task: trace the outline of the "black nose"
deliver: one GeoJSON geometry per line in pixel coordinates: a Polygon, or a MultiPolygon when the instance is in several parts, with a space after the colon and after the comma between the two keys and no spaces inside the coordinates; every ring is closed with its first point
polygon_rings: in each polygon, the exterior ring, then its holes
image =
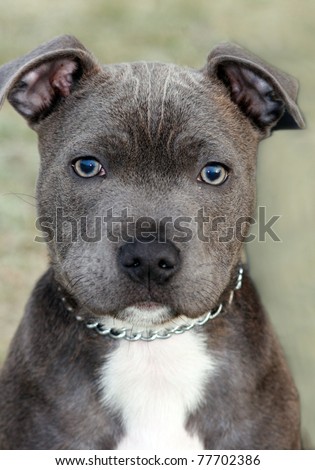
{"type": "Polygon", "coordinates": [[[120,267],[129,277],[135,281],[147,284],[152,281],[158,284],[164,284],[178,271],[180,264],[180,252],[171,241],[162,242],[154,241],[150,242],[138,240],[131,243],[127,243],[121,247],[118,257],[118,262],[120,267]]]}

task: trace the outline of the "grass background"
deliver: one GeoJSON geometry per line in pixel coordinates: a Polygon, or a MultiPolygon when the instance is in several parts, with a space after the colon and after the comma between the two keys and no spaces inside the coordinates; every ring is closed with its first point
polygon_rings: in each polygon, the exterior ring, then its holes
{"type": "MultiPolygon", "coordinates": [[[[314,146],[315,100],[314,87],[315,65],[314,49],[315,37],[315,2],[311,0],[137,0],[40,0],[0,0],[1,9],[0,22],[0,62],[3,63],[21,55],[54,36],[65,33],[74,34],[104,62],[132,61],[137,59],[167,61],[198,67],[202,66],[210,49],[219,42],[229,40],[240,43],[265,59],[299,78],[301,88],[299,101],[307,122],[307,131],[276,132],[271,139],[264,141],[260,147],[258,165],[258,204],[267,206],[267,216],[278,214],[282,216],[276,227],[281,243],[271,241],[251,243],[248,249],[251,272],[283,345],[301,395],[303,432],[309,446],[315,446],[315,322],[314,307],[315,295],[314,282],[315,246],[314,239],[315,223],[314,210],[315,192],[314,177],[315,171],[314,146]]],[[[36,137],[19,116],[6,104],[0,115],[0,351],[0,363],[4,360],[8,345],[21,316],[32,286],[47,264],[45,247],[33,241],[36,234],[35,225],[34,189],[38,165],[36,137]]]]}

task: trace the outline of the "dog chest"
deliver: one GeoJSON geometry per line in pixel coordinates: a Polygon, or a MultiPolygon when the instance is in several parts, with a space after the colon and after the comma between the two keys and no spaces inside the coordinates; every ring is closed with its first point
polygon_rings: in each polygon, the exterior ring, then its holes
{"type": "Polygon", "coordinates": [[[105,361],[101,374],[101,383],[104,405],[109,409],[118,412],[122,418],[125,433],[117,449],[203,449],[203,444],[197,435],[192,435],[184,428],[188,415],[195,410],[204,398],[205,387],[215,367],[214,361],[209,355],[203,336],[194,332],[187,332],[182,335],[173,337],[166,340],[156,340],[152,342],[140,342],[130,343],[126,341],[121,341],[118,347],[105,361]]]}

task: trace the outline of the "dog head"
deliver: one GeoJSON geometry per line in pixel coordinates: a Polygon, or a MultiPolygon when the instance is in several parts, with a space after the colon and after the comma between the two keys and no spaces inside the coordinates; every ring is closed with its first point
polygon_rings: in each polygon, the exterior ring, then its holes
{"type": "Polygon", "coordinates": [[[215,307],[222,295],[230,285],[240,255],[243,238],[249,229],[248,219],[254,211],[256,152],[259,141],[274,130],[304,127],[303,119],[296,104],[298,84],[293,78],[266,64],[247,51],[233,44],[222,44],[212,51],[203,70],[195,70],[170,64],[142,62],[100,66],[96,59],[73,37],[63,36],[41,46],[29,54],[0,68],[1,102],[6,97],[38,134],[41,165],[37,186],[37,200],[40,225],[47,239],[51,261],[57,281],[93,316],[109,315],[138,324],[152,325],[183,315],[194,318],[215,307]]]}

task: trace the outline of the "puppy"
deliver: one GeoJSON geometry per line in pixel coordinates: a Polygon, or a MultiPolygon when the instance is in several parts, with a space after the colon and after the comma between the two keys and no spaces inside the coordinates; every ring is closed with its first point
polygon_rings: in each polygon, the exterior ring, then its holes
{"type": "Polygon", "coordinates": [[[241,262],[242,245],[255,207],[256,152],[259,142],[274,130],[303,128],[304,122],[296,103],[297,81],[236,45],[222,44],[213,49],[201,71],[169,64],[140,62],[101,66],[89,51],[72,36],[60,36],[0,69],[1,102],[6,98],[38,134],[41,165],[37,186],[38,222],[48,247],[50,266],[34,288],[13,341],[0,378],[0,449],[300,449],[299,399],[282,352],[248,274],[241,262]]]}

